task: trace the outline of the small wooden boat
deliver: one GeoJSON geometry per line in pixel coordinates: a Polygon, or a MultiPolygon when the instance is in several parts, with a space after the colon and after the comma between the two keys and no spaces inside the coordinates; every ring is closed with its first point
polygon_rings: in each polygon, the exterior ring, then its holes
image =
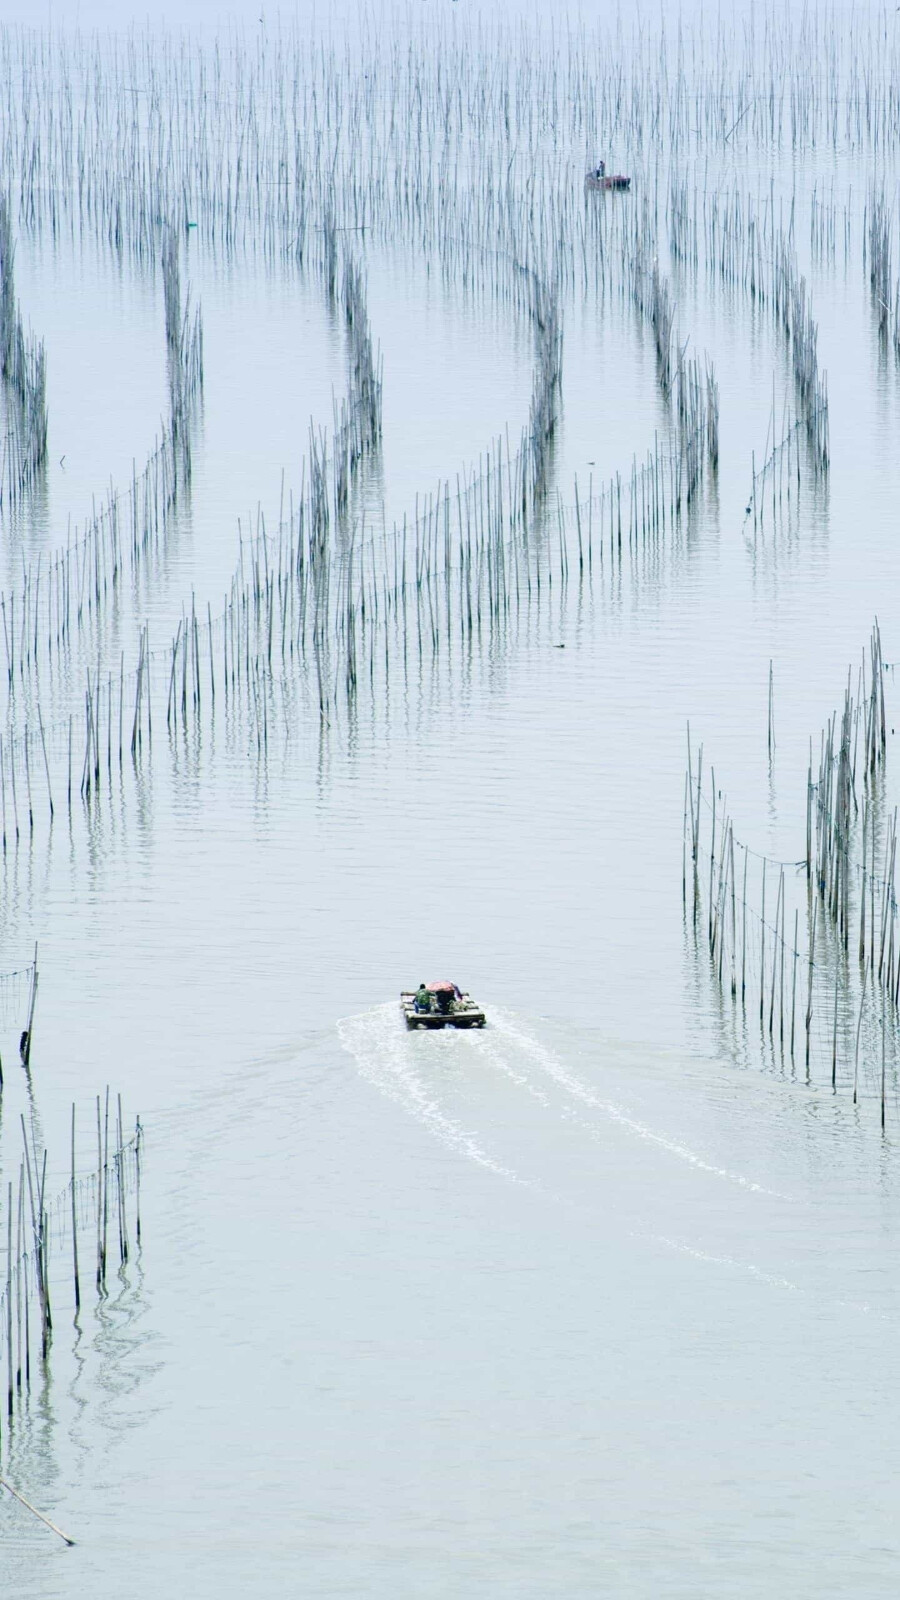
{"type": "Polygon", "coordinates": [[[626,191],[630,189],[631,177],[620,174],[606,175],[605,163],[600,163],[597,168],[587,173],[585,177],[585,188],[589,191],[626,191]]]}
{"type": "Polygon", "coordinates": [[[475,1004],[467,993],[460,991],[455,984],[446,980],[431,982],[424,986],[427,996],[427,1005],[412,991],[401,992],[400,1005],[408,1029],[424,1028],[429,1029],[449,1027],[461,1028],[484,1027],[486,1018],[483,1010],[475,1004]]]}

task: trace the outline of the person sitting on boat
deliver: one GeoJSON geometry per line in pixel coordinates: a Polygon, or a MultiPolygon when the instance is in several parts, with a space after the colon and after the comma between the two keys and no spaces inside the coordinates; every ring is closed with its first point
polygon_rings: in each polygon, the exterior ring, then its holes
{"type": "Polygon", "coordinates": [[[423,1013],[430,1012],[431,1008],[431,996],[423,980],[416,992],[414,998],[414,1008],[416,1012],[423,1013]]]}

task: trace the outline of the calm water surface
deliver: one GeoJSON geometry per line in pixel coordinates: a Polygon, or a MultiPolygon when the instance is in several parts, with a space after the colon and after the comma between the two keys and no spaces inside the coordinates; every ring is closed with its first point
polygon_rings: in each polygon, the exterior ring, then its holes
{"type": "MultiPolygon", "coordinates": [[[[64,1248],[52,1256],[58,1313],[51,1368],[3,1451],[7,1476],[78,1541],[66,1550],[7,1497],[0,1501],[3,1592],[35,1600],[239,1596],[690,1596],[886,1596],[897,1591],[900,1108],[892,1077],[884,1138],[874,1098],[831,1095],[827,1019],[816,1016],[817,1069],[811,1076],[740,1046],[684,924],[680,864],[686,720],[704,741],[744,839],[779,861],[803,857],[807,759],[878,614],[889,664],[897,657],[900,371],[881,361],[861,262],[862,196],[872,175],[863,159],[839,178],[853,193],[853,255],[815,262],[801,238],[829,381],[833,465],[827,494],[805,496],[797,526],[754,540],[744,515],[753,464],[765,457],[774,379],[779,414],[787,388],[783,349],[769,322],[701,276],[672,269],[681,330],[714,359],[722,398],[718,492],[657,557],[559,589],[487,647],[396,676],[352,725],[305,716],[276,730],[262,763],[223,718],[150,769],[140,792],[42,830],[7,856],[3,886],[3,964],[24,965],[37,938],[42,970],[30,1081],[13,1064],[22,1014],[14,994],[3,1017],[3,1161],[17,1171],[20,1114],[36,1119],[63,1189],[71,1101],[85,1107],[84,1164],[92,1097],[109,1082],[147,1127],[143,1251],[73,1326],[64,1248]],[[487,1006],[484,1032],[423,1037],[400,1029],[396,992],[448,971],[487,1006]],[[766,758],[768,663],[776,684],[776,753],[766,758]]],[[[195,239],[186,269],[204,310],[207,395],[195,445],[193,489],[150,590],[123,606],[122,633],[146,617],[162,642],[191,600],[220,608],[244,530],[300,486],[310,420],[327,427],[345,382],[343,350],[316,282],[276,264],[219,261],[195,239]]],[[[3,538],[5,585],[148,455],[167,403],[159,280],[76,244],[20,243],[16,278],[25,316],[47,341],[52,455],[45,501],[3,538]]],[[[385,361],[382,477],[366,484],[366,525],[386,526],[529,415],[532,350],[511,306],[477,302],[401,249],[373,242],[366,255],[369,320],[385,361]]],[[[629,467],[667,426],[650,343],[627,304],[573,291],[566,305],[562,418],[554,471],[561,492],[629,467]]],[[[787,173],[743,152],[692,182],[810,192],[833,177],[831,150],[787,173]]],[[[53,688],[59,717],[81,685],[53,688]]]]}

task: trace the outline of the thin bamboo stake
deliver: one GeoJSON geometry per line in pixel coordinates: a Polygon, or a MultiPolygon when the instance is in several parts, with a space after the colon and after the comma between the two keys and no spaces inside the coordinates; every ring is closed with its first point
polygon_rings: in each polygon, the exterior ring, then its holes
{"type": "Polygon", "coordinates": [[[859,1013],[856,1034],[854,1060],[853,1103],[856,1106],[858,1099],[858,1080],[860,1040],[865,998],[865,984],[866,974],[863,973],[863,986],[860,1001],[859,1013]]]}
{"type": "Polygon", "coordinates": [[[885,1130],[886,1068],[886,1030],[885,1003],[883,999],[882,1004],[882,1051],[881,1074],[881,1124],[882,1134],[885,1130]]]}
{"type": "Polygon", "coordinates": [[[798,945],[799,912],[795,908],[795,919],[793,945],[791,1007],[790,1042],[790,1053],[793,1061],[794,1055],[795,1029],[795,1008],[796,998],[797,968],[799,956],[798,945]]]}
{"type": "Polygon", "coordinates": [[[14,1403],[14,1358],[13,1335],[13,1229],[12,1182],[8,1181],[6,1304],[7,1368],[7,1410],[9,1418],[13,1416],[14,1403]]]}
{"type": "Polygon", "coordinates": [[[832,1091],[836,1091],[837,1034],[838,1018],[839,974],[836,970],[835,979],[834,1004],[833,1039],[832,1064],[832,1091]]]}
{"type": "Polygon", "coordinates": [[[74,1287],[76,1314],[80,1309],[80,1291],[77,1220],[76,1189],[76,1161],[75,1144],[76,1122],[76,1109],[74,1101],[72,1107],[71,1132],[71,1217],[73,1260],[74,1287]]]}
{"type": "Polygon", "coordinates": [[[75,1540],[66,1535],[61,1529],[35,1507],[16,1489],[4,1477],[0,1476],[0,1485],[4,1488],[36,1517],[63,1540],[66,1545],[72,1548],[75,1544],[75,1540]]]}

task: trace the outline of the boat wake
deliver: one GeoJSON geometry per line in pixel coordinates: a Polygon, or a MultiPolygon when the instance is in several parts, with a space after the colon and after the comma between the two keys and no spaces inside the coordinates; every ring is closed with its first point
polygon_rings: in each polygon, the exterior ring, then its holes
{"type": "MultiPolygon", "coordinates": [[[[370,1012],[342,1019],[337,1026],[339,1040],[362,1076],[449,1150],[489,1172],[582,1213],[591,1201],[566,1192],[567,1186],[545,1188],[539,1177],[524,1177],[489,1151],[478,1134],[461,1122],[449,1104],[455,1092],[482,1097],[486,1108],[513,1132],[514,1108],[491,1095],[489,1084],[503,1078],[538,1108],[543,1124],[551,1116],[576,1127],[591,1139],[602,1141],[610,1124],[692,1169],[752,1194],[791,1202],[791,1197],[707,1158],[677,1138],[652,1127],[572,1071],[552,1048],[545,1044],[527,1020],[512,1012],[491,1008],[487,1030],[412,1035],[403,1028],[393,1001],[370,1012]]],[[[724,1271],[742,1273],[779,1292],[808,1293],[796,1280],[725,1249],[651,1227],[632,1229],[630,1236],[724,1271]]],[[[868,1304],[853,1308],[871,1314],[868,1304]]],[[[609,1197],[605,1197],[604,1214],[609,1214],[609,1197]]]]}
{"type": "Polygon", "coordinates": [[[676,1252],[700,1262],[746,1274],[769,1286],[791,1292],[803,1293],[798,1283],[779,1274],[771,1273],[750,1262],[728,1255],[714,1254],[665,1235],[647,1235],[648,1238],[676,1252]]]}
{"type": "Polygon", "coordinates": [[[387,1097],[400,1105],[432,1135],[448,1148],[494,1174],[524,1186],[534,1187],[509,1167],[496,1160],[482,1148],[473,1134],[464,1128],[441,1106],[432,1083],[426,1081],[419,1069],[420,1062],[425,1060],[433,1070],[436,1051],[451,1051],[473,1035],[442,1031],[435,1035],[408,1034],[399,1021],[396,1003],[390,1002],[374,1010],[338,1021],[337,1032],[342,1046],[354,1059],[361,1075],[387,1097]]]}
{"type": "Polygon", "coordinates": [[[372,1011],[340,1020],[337,1031],[341,1044],[355,1060],[362,1075],[388,1097],[400,1105],[444,1145],[482,1167],[519,1184],[534,1185],[486,1151],[472,1131],[463,1127],[442,1102],[435,1064],[482,1063],[504,1076],[546,1110],[580,1125],[593,1138],[599,1134],[595,1115],[703,1173],[752,1193],[788,1201],[791,1197],[708,1159],[679,1140],[653,1128],[579,1078],[515,1013],[492,1007],[488,1030],[444,1031],[431,1035],[409,1034],[401,1027],[394,1002],[388,1002],[372,1011]],[[594,1119],[583,1115],[585,1110],[595,1113],[594,1119]]]}
{"type": "MultiPolygon", "coordinates": [[[[492,1008],[490,1015],[491,1032],[473,1036],[473,1045],[496,1067],[550,1107],[554,1102],[521,1071],[510,1063],[509,1056],[528,1061],[563,1090],[570,1100],[597,1111],[641,1140],[659,1147],[674,1157],[698,1170],[754,1193],[787,1200],[791,1197],[770,1189],[750,1178],[709,1161],[679,1141],[653,1129],[595,1091],[566,1068],[558,1056],[523,1026],[515,1014],[492,1008]]],[[[590,1124],[585,1121],[584,1125],[590,1132],[590,1124]]]]}

